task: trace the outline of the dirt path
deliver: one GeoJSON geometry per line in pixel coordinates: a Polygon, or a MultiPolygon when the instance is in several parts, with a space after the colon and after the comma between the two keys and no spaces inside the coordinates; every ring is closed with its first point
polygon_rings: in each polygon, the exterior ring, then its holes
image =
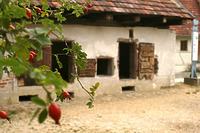
{"type": "Polygon", "coordinates": [[[115,95],[110,95],[100,96],[96,98],[95,107],[89,110],[85,104],[87,102],[83,99],[73,99],[73,101],[62,104],[61,108],[62,110],[61,126],[55,125],[53,121],[49,117],[44,124],[38,124],[37,119],[35,119],[30,125],[29,121],[36,106],[29,102],[19,104],[21,105],[9,106],[8,108],[2,107],[4,110],[9,108],[12,119],[12,124],[9,124],[7,121],[0,119],[0,133],[67,133],[115,133],[159,133],[163,132],[172,133],[200,133],[200,92],[198,92],[200,88],[179,84],[174,88],[166,89],[142,92],[126,92],[121,94],[115,95]]]}

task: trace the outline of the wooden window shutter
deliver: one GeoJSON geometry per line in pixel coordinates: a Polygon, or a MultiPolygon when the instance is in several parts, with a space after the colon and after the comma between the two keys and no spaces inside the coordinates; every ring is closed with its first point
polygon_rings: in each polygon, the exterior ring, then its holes
{"type": "Polygon", "coordinates": [[[139,79],[144,79],[142,78],[149,79],[153,79],[154,75],[154,65],[155,67],[154,60],[154,44],[152,43],[140,43],[139,46],[139,69],[138,73],[139,79]]]}
{"type": "Polygon", "coordinates": [[[95,72],[96,64],[96,59],[89,59],[85,60],[86,62],[86,70],[84,71],[80,69],[82,68],[78,67],[78,75],[81,77],[95,77],[95,74],[96,70],[95,72]]]}

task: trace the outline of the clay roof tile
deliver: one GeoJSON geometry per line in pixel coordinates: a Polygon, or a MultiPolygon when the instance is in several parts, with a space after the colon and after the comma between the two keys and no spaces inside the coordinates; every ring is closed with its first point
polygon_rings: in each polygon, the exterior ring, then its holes
{"type": "MultiPolygon", "coordinates": [[[[98,12],[99,11],[107,12],[126,13],[137,14],[156,15],[168,16],[177,17],[191,19],[193,18],[187,11],[180,6],[177,6],[177,2],[176,4],[170,0],[91,0],[93,7],[89,10],[98,12]]],[[[53,1],[49,1],[49,4],[53,7],[61,6],[56,2],[52,0],[53,1]]],[[[76,2],[82,4],[86,2],[88,0],[76,0],[76,2]]],[[[40,0],[35,0],[39,3],[40,0]]],[[[64,0],[67,1],[69,0],[64,0]]]]}

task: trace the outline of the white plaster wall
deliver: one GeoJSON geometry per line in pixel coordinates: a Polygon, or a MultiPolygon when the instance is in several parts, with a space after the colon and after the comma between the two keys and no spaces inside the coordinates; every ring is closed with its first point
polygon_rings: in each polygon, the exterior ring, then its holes
{"type": "Polygon", "coordinates": [[[175,64],[174,59],[175,59],[174,55],[175,51],[175,32],[171,30],[151,28],[135,28],[134,33],[135,38],[139,38],[139,42],[145,42],[154,43],[155,45],[155,55],[157,55],[158,56],[159,66],[158,76],[163,76],[167,75],[174,74],[174,70],[175,64]]]}
{"type": "MultiPolygon", "coordinates": [[[[120,38],[124,38],[129,39],[129,27],[109,27],[72,25],[63,25],[64,37],[73,40],[80,43],[83,47],[83,51],[87,53],[87,58],[96,58],[100,56],[108,56],[114,58],[114,74],[111,76],[100,76],[96,75],[92,78],[85,77],[80,79],[85,88],[88,89],[97,82],[100,82],[100,86],[97,91],[97,95],[107,94],[112,93],[122,93],[122,86],[134,86],[137,91],[144,90],[159,88],[162,86],[168,86],[174,84],[175,76],[175,55],[174,57],[176,47],[175,38],[176,37],[175,32],[167,29],[162,29],[143,27],[137,27],[133,28],[134,30],[134,35],[135,39],[137,38],[141,42],[147,42],[155,44],[155,55],[158,55],[159,67],[158,74],[154,76],[154,80],[149,80],[127,79],[119,80],[118,71],[118,66],[117,62],[118,58],[118,44],[117,40],[120,38]]],[[[76,97],[88,96],[87,93],[82,90],[80,86],[76,80],[75,83],[69,83],[67,90],[74,92],[76,97]]],[[[17,89],[15,94],[18,94],[18,90],[20,93],[20,89],[17,89]]],[[[55,37],[51,36],[52,40],[55,37]]]]}
{"type": "Polygon", "coordinates": [[[189,65],[190,67],[191,61],[191,52],[192,48],[191,43],[192,45],[191,38],[190,36],[177,36],[176,39],[176,53],[175,55],[176,59],[175,57],[176,61],[175,59],[176,63],[176,70],[175,68],[176,73],[178,73],[188,70],[189,65]],[[188,50],[186,51],[180,51],[180,41],[182,40],[188,40],[188,50]]]}
{"type": "MultiPolygon", "coordinates": [[[[159,63],[159,68],[158,75],[153,78],[155,79],[146,81],[147,80],[140,80],[142,81],[130,79],[126,80],[119,80],[118,73],[118,67],[117,63],[118,55],[118,41],[117,43],[118,38],[129,38],[129,27],[102,27],[92,26],[70,25],[64,25],[64,33],[65,37],[73,40],[80,43],[83,47],[83,51],[87,53],[89,58],[95,58],[99,56],[109,56],[114,58],[114,76],[95,76],[95,78],[88,78],[86,77],[81,79],[86,88],[88,88],[97,82],[100,82],[100,86],[99,89],[98,94],[111,93],[117,93],[121,92],[122,86],[136,86],[137,90],[143,89],[147,89],[158,88],[161,86],[168,86],[174,84],[175,72],[174,67],[175,69],[175,55],[174,57],[175,51],[175,38],[176,36],[174,31],[166,29],[162,29],[142,27],[138,27],[134,28],[134,37],[138,39],[140,42],[144,42],[155,43],[155,53],[158,57],[159,63]]],[[[69,90],[75,91],[76,95],[81,96],[85,94],[85,91],[80,91],[80,87],[76,82],[69,85],[69,90]]]]}
{"type": "MultiPolygon", "coordinates": [[[[95,58],[101,56],[106,56],[113,57],[114,59],[114,65],[115,69],[117,66],[118,48],[118,44],[117,39],[121,37],[122,38],[128,38],[129,34],[129,28],[125,28],[105,27],[88,26],[74,25],[64,25],[63,28],[65,29],[64,32],[65,37],[66,37],[73,40],[77,42],[83,46],[83,51],[87,53],[87,58],[95,58]]],[[[118,72],[119,71],[114,71],[114,75],[112,76],[116,77],[118,72]]]]}
{"type": "MultiPolygon", "coordinates": [[[[99,94],[107,93],[120,92],[121,88],[118,76],[118,68],[117,64],[118,54],[118,44],[117,39],[120,38],[128,38],[129,36],[129,28],[103,27],[91,26],[71,25],[64,25],[63,28],[65,29],[64,32],[65,37],[66,37],[80,43],[83,47],[83,51],[87,53],[87,58],[96,58],[100,56],[108,56],[114,58],[114,74],[111,76],[97,76],[96,74],[95,78],[81,78],[80,80],[82,81],[86,88],[90,88],[91,86],[97,82],[100,82],[100,87],[98,93],[99,94]]],[[[80,91],[80,86],[77,82],[75,86],[75,84],[69,84],[69,88],[70,88],[79,96],[86,95],[85,91],[80,91]]]]}
{"type": "Polygon", "coordinates": [[[176,44],[175,42],[176,36],[175,31],[167,29],[146,28],[143,27],[138,27],[134,29],[134,36],[139,39],[139,42],[145,42],[154,43],[155,45],[155,55],[157,55],[159,64],[158,65],[159,68],[157,76],[155,76],[152,82],[148,80],[148,81],[143,80],[143,81],[138,82],[138,85],[139,89],[144,88],[146,89],[151,88],[159,88],[165,86],[169,86],[174,85],[175,81],[175,48],[176,44]],[[143,85],[148,84],[149,84],[149,87],[147,88],[143,85]]]}

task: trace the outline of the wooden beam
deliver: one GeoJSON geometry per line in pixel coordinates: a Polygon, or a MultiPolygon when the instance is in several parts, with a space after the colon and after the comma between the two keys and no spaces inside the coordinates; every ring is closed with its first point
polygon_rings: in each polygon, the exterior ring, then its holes
{"type": "Polygon", "coordinates": [[[163,19],[163,23],[167,23],[167,18],[165,16],[163,19]]]}
{"type": "Polygon", "coordinates": [[[141,21],[141,17],[139,16],[137,16],[133,19],[135,19],[135,22],[140,22],[141,21]]]}
{"type": "Polygon", "coordinates": [[[109,14],[108,13],[105,17],[106,20],[111,21],[113,20],[113,15],[109,14]]]}

